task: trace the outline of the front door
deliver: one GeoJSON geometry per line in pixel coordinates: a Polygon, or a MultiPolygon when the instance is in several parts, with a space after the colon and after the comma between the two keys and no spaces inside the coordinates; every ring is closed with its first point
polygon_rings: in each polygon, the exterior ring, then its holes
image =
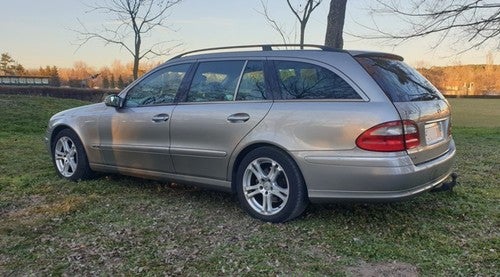
{"type": "Polygon", "coordinates": [[[120,170],[127,170],[136,169],[159,172],[173,172],[173,167],[169,152],[170,146],[170,121],[175,105],[174,100],[181,83],[190,65],[182,64],[159,69],[149,74],[128,91],[125,97],[123,108],[117,109],[109,106],[100,117],[99,122],[100,149],[105,165],[116,167],[120,170]]]}

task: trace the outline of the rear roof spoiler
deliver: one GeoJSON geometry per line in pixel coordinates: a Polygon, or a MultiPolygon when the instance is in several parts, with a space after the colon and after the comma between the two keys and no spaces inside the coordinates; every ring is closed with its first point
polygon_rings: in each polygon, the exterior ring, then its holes
{"type": "Polygon", "coordinates": [[[349,51],[349,52],[353,57],[357,57],[376,58],[383,58],[395,60],[402,61],[405,59],[401,56],[394,54],[380,52],[376,52],[356,51],[349,51]]]}

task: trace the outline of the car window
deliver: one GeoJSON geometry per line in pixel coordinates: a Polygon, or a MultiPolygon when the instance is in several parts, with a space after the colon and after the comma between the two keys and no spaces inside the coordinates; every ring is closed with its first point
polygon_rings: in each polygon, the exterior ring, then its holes
{"type": "Polygon", "coordinates": [[[264,77],[264,61],[248,61],[241,79],[236,98],[236,100],[240,101],[251,100],[262,100],[267,99],[266,94],[265,84],[264,77]]]}
{"type": "Polygon", "coordinates": [[[193,80],[188,93],[187,102],[229,101],[233,100],[239,78],[241,74],[245,61],[216,61],[214,62],[204,62],[200,63],[194,75],[193,80]]]}
{"type": "Polygon", "coordinates": [[[166,104],[173,103],[178,90],[185,75],[191,64],[183,64],[181,65],[176,65],[161,69],[141,81],[137,84],[126,94],[125,107],[131,107],[153,105],[166,104]]]}
{"type": "Polygon", "coordinates": [[[362,99],[349,84],[339,76],[331,71],[322,67],[304,62],[284,61],[274,61],[276,69],[277,68],[279,81],[283,99],[362,99]]]}
{"type": "Polygon", "coordinates": [[[357,57],[357,59],[360,63],[381,87],[389,98],[394,102],[427,101],[444,98],[437,88],[436,88],[424,77],[414,69],[401,61],[383,58],[373,57],[357,57]]]}

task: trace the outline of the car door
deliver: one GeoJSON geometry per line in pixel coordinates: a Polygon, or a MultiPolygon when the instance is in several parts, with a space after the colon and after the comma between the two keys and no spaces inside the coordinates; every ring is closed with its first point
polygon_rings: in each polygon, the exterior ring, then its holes
{"type": "Polygon", "coordinates": [[[175,98],[184,77],[190,66],[189,64],[180,64],[166,67],[156,70],[141,80],[125,94],[123,108],[108,107],[99,119],[100,150],[105,164],[125,171],[135,169],[159,172],[173,172],[172,162],[169,151],[170,145],[170,118],[175,105],[175,98]]]}
{"type": "Polygon", "coordinates": [[[188,91],[183,103],[179,103],[174,112],[171,123],[171,153],[176,173],[179,174],[225,180],[230,156],[238,143],[247,134],[263,119],[272,105],[272,98],[269,93],[269,87],[264,76],[264,60],[227,60],[223,61],[204,61],[199,63],[188,91]]]}

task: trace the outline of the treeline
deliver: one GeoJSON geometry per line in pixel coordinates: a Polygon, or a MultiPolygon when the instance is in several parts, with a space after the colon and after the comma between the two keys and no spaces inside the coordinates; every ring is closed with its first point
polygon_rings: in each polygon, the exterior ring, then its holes
{"type": "MultiPolygon", "coordinates": [[[[93,67],[82,61],[75,62],[71,68],[61,68],[54,66],[50,66],[40,67],[36,69],[27,69],[16,61],[7,53],[2,53],[0,61],[0,75],[15,76],[26,76],[49,77],[49,84],[56,87],[60,86],[82,88],[122,89],[133,81],[132,71],[133,63],[124,64],[118,60],[114,61],[110,66],[104,66],[99,68],[93,67]]],[[[158,65],[158,63],[142,63],[140,66],[139,75],[142,75],[158,65]]]]}
{"type": "Polygon", "coordinates": [[[485,65],[463,65],[436,67],[422,68],[417,69],[438,88],[442,92],[447,95],[500,95],[500,65],[487,64],[485,65]]]}
{"type": "MultiPolygon", "coordinates": [[[[110,89],[122,89],[133,81],[132,69],[133,65],[132,63],[123,64],[120,60],[116,60],[109,66],[105,66],[98,68],[93,67],[82,61],[75,62],[72,68],[63,68],[59,69],[59,76],[61,80],[61,84],[73,87],[84,87],[110,89]]],[[[139,77],[158,65],[158,63],[142,63],[140,66],[139,77]]]]}

